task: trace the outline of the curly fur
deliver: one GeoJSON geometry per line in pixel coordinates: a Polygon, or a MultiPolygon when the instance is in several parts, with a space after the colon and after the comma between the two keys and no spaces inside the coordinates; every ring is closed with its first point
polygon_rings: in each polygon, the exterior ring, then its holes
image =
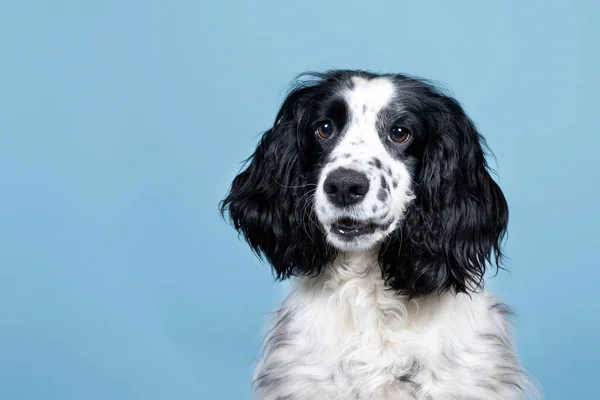
{"type": "Polygon", "coordinates": [[[256,396],[261,399],[426,399],[525,399],[530,383],[519,363],[511,338],[507,308],[484,289],[483,280],[487,264],[499,267],[503,257],[501,246],[508,224],[508,206],[502,191],[490,175],[485,156],[485,141],[457,101],[425,81],[399,74],[376,74],[363,71],[338,70],[308,75],[288,93],[272,127],[266,132],[243,170],[235,178],[221,207],[254,251],[270,263],[278,280],[295,277],[290,293],[272,324],[255,377],[256,396]],[[340,168],[357,172],[371,183],[360,204],[345,207],[333,203],[324,188],[325,179],[340,168]],[[352,239],[339,234],[336,227],[345,217],[377,226],[376,231],[352,239]],[[406,142],[394,143],[386,136],[392,127],[400,126],[411,134],[406,142]],[[325,120],[335,127],[335,134],[325,139],[313,133],[325,120]]]}

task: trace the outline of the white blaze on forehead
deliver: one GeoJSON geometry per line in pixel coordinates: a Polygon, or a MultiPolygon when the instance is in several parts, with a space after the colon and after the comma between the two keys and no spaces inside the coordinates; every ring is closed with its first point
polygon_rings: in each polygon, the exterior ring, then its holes
{"type": "Polygon", "coordinates": [[[353,77],[352,81],[354,85],[345,96],[354,118],[363,115],[373,117],[393,99],[395,90],[393,84],[388,78],[382,78],[366,79],[359,77],[353,77]]]}

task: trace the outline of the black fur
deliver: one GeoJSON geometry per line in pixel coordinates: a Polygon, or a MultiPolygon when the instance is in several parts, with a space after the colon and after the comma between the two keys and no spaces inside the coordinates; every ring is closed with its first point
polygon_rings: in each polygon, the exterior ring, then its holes
{"type": "MultiPolygon", "coordinates": [[[[508,213],[506,201],[499,187],[489,175],[484,152],[485,142],[459,104],[426,82],[402,75],[387,75],[398,87],[398,107],[386,111],[390,116],[402,112],[410,125],[414,140],[396,156],[405,162],[413,176],[415,199],[407,211],[402,224],[381,247],[379,258],[383,275],[389,287],[401,294],[415,297],[446,290],[465,292],[479,288],[488,261],[498,265],[502,258],[501,243],[507,227],[508,213]]],[[[247,166],[234,180],[229,193],[221,205],[221,211],[229,214],[234,226],[245,238],[259,256],[265,256],[279,279],[300,275],[315,275],[332,263],[338,253],[327,244],[313,209],[312,196],[315,190],[319,172],[337,138],[326,142],[316,140],[313,133],[316,125],[326,117],[332,118],[335,125],[342,126],[347,118],[345,107],[334,95],[342,86],[351,87],[350,77],[358,75],[369,79],[378,75],[360,71],[331,71],[323,74],[313,74],[315,80],[298,86],[292,90],[280,109],[273,127],[265,133],[247,166]]]]}
{"type": "Polygon", "coordinates": [[[311,201],[316,189],[319,158],[314,140],[306,132],[309,122],[307,111],[311,103],[320,97],[316,86],[299,86],[288,95],[277,115],[274,125],[264,135],[254,153],[249,159],[249,165],[234,179],[229,193],[221,204],[222,214],[228,212],[234,226],[245,238],[257,255],[265,257],[272,266],[277,278],[282,279],[300,275],[315,275],[334,260],[336,253],[326,242],[322,228],[318,225],[311,201]]]}
{"type": "Polygon", "coordinates": [[[390,287],[407,296],[422,296],[438,291],[452,290],[465,292],[480,288],[487,263],[492,263],[499,267],[502,257],[501,244],[506,231],[508,220],[508,206],[502,191],[490,175],[485,158],[485,142],[461,107],[455,100],[436,91],[424,84],[417,93],[423,114],[422,119],[428,137],[416,177],[415,200],[411,205],[401,226],[382,248],[380,260],[385,278],[390,287]]]}

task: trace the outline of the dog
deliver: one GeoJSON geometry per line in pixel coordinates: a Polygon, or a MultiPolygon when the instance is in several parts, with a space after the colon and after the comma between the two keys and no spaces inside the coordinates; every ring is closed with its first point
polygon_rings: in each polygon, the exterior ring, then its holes
{"type": "Polygon", "coordinates": [[[269,326],[253,380],[253,394],[259,400],[507,400],[527,398],[532,383],[522,367],[513,340],[510,308],[484,288],[486,266],[502,268],[504,239],[508,221],[508,204],[486,161],[487,144],[458,101],[427,81],[402,74],[384,74],[358,70],[334,70],[303,74],[284,100],[272,127],[265,132],[251,157],[234,180],[220,209],[259,257],[269,262],[277,279],[292,278],[289,292],[269,326]]]}

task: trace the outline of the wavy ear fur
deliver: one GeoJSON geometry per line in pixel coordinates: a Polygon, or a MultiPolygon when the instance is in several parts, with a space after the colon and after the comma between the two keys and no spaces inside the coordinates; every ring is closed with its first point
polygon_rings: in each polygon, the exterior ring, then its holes
{"type": "Polygon", "coordinates": [[[407,211],[405,222],[382,247],[380,258],[384,276],[390,287],[400,293],[413,297],[425,295],[438,291],[468,292],[480,288],[487,263],[492,262],[498,267],[502,257],[501,244],[508,224],[508,206],[502,191],[490,175],[485,158],[485,142],[459,104],[451,98],[434,93],[427,124],[430,138],[426,145],[415,188],[416,199],[407,211]]]}
{"type": "Polygon", "coordinates": [[[310,94],[311,87],[300,87],[290,93],[280,109],[273,127],[264,134],[254,153],[249,159],[249,164],[233,181],[230,191],[221,204],[221,212],[225,215],[227,211],[234,226],[244,237],[259,257],[265,257],[272,266],[278,279],[285,279],[291,276],[316,274],[335,257],[331,249],[327,247],[323,232],[316,222],[316,218],[311,202],[316,187],[313,168],[310,152],[303,153],[302,149],[310,149],[307,135],[303,134],[303,118],[310,94]]]}

